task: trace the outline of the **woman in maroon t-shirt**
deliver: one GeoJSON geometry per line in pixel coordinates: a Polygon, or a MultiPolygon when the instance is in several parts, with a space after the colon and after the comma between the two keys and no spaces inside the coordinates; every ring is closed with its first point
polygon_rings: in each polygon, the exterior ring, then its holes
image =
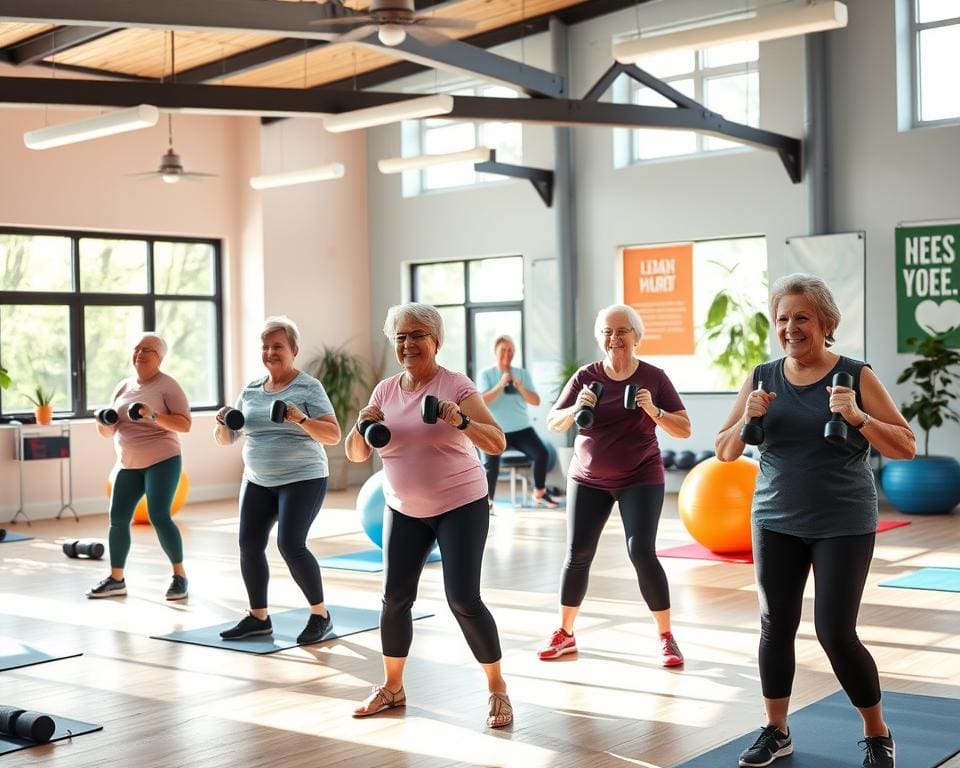
{"type": "Polygon", "coordinates": [[[603,360],[581,367],[567,383],[546,419],[550,430],[563,433],[573,425],[576,413],[583,408],[593,408],[593,424],[580,428],[568,474],[568,555],[562,571],[561,600],[561,624],[538,654],[545,661],[578,650],[572,629],[586,592],[589,570],[603,527],[617,501],[625,531],[628,554],[636,570],[641,593],[656,622],[660,637],[663,666],[680,666],[684,660],[671,631],[669,589],[666,576],[656,556],[655,541],[664,495],[664,472],[655,432],[658,425],[673,438],[688,438],[692,429],[681,399],[663,371],[634,357],[634,351],[643,335],[643,322],[635,310],[617,303],[598,312],[594,333],[604,354],[603,360]],[[628,385],[635,385],[634,410],[624,408],[624,393],[628,385]],[[588,386],[596,381],[604,386],[599,402],[588,386]]]}

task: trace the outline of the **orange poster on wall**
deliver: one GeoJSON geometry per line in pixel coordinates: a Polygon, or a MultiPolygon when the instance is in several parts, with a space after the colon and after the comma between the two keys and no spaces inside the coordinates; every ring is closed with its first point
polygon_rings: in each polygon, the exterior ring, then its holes
{"type": "Polygon", "coordinates": [[[695,351],[695,341],[693,317],[693,244],[689,243],[676,245],[628,248],[623,249],[623,285],[624,303],[634,308],[640,314],[646,330],[640,348],[645,355],[692,355],[695,351]]]}

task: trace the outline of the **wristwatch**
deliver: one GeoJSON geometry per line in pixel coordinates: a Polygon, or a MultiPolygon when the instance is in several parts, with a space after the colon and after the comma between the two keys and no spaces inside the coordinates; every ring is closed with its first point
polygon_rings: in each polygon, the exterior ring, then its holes
{"type": "Polygon", "coordinates": [[[663,419],[664,414],[664,410],[660,407],[657,408],[657,413],[656,418],[658,421],[663,419]]]}
{"type": "Polygon", "coordinates": [[[297,422],[298,425],[302,425],[307,419],[308,417],[305,415],[302,419],[297,422]]]}
{"type": "Polygon", "coordinates": [[[461,412],[461,421],[459,425],[457,425],[457,429],[463,431],[468,427],[471,422],[471,420],[469,416],[461,412]]]}
{"type": "Polygon", "coordinates": [[[155,422],[157,421],[158,413],[155,409],[153,409],[151,414],[150,419],[155,422]]]}
{"type": "Polygon", "coordinates": [[[862,422],[856,428],[857,430],[861,430],[867,425],[871,418],[869,414],[864,413],[864,418],[862,422]]]}

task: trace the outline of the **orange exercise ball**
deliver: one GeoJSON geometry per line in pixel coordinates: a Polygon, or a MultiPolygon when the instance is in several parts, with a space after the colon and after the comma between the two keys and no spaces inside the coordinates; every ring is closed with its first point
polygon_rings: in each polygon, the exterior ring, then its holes
{"type": "Polygon", "coordinates": [[[690,534],[699,544],[716,553],[750,552],[752,543],[750,513],[759,463],[741,456],[734,462],[722,462],[716,458],[711,458],[698,464],[688,473],[681,486],[678,497],[679,516],[690,534]]]}
{"type": "MultiPolygon", "coordinates": [[[[188,475],[183,471],[180,476],[171,507],[171,516],[175,516],[185,504],[188,496],[190,486],[188,475]]],[[[147,502],[145,494],[140,500],[137,505],[134,512],[133,521],[136,524],[150,524],[147,502]]],[[[112,493],[112,481],[108,479],[107,486],[107,496],[109,500],[112,493]]]]}

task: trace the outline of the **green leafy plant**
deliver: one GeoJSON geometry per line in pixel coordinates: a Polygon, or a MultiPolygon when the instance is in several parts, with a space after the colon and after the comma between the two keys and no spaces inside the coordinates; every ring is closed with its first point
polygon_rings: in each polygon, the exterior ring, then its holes
{"type": "Polygon", "coordinates": [[[960,365],[960,352],[947,347],[945,334],[939,334],[919,340],[915,337],[908,338],[906,344],[912,347],[919,358],[902,372],[897,380],[898,384],[912,381],[917,388],[912,400],[901,405],[901,412],[908,422],[915,418],[924,433],[924,456],[929,456],[929,433],[935,428],[942,426],[945,420],[960,422],[960,416],[949,404],[958,397],[957,392],[952,388],[957,379],[958,372],[951,370],[960,365]]]}
{"type": "Polygon", "coordinates": [[[364,362],[360,357],[346,350],[344,346],[332,348],[324,346],[321,352],[306,364],[306,372],[320,380],[332,404],[342,431],[345,431],[352,422],[361,403],[361,391],[367,387],[367,379],[364,362]]]}
{"type": "Polygon", "coordinates": [[[737,388],[754,367],[767,359],[770,322],[765,313],[747,293],[735,287],[733,277],[738,265],[730,267],[711,259],[711,263],[726,271],[725,286],[717,292],[711,303],[704,326],[705,337],[712,347],[711,364],[721,372],[724,384],[731,388],[737,388]]]}
{"type": "Polygon", "coordinates": [[[12,382],[11,378],[8,371],[2,366],[0,366],[0,388],[5,389],[9,388],[12,382]]]}
{"type": "Polygon", "coordinates": [[[27,399],[37,407],[51,406],[55,392],[54,390],[45,391],[39,384],[34,391],[33,395],[26,395],[27,399]]]}

